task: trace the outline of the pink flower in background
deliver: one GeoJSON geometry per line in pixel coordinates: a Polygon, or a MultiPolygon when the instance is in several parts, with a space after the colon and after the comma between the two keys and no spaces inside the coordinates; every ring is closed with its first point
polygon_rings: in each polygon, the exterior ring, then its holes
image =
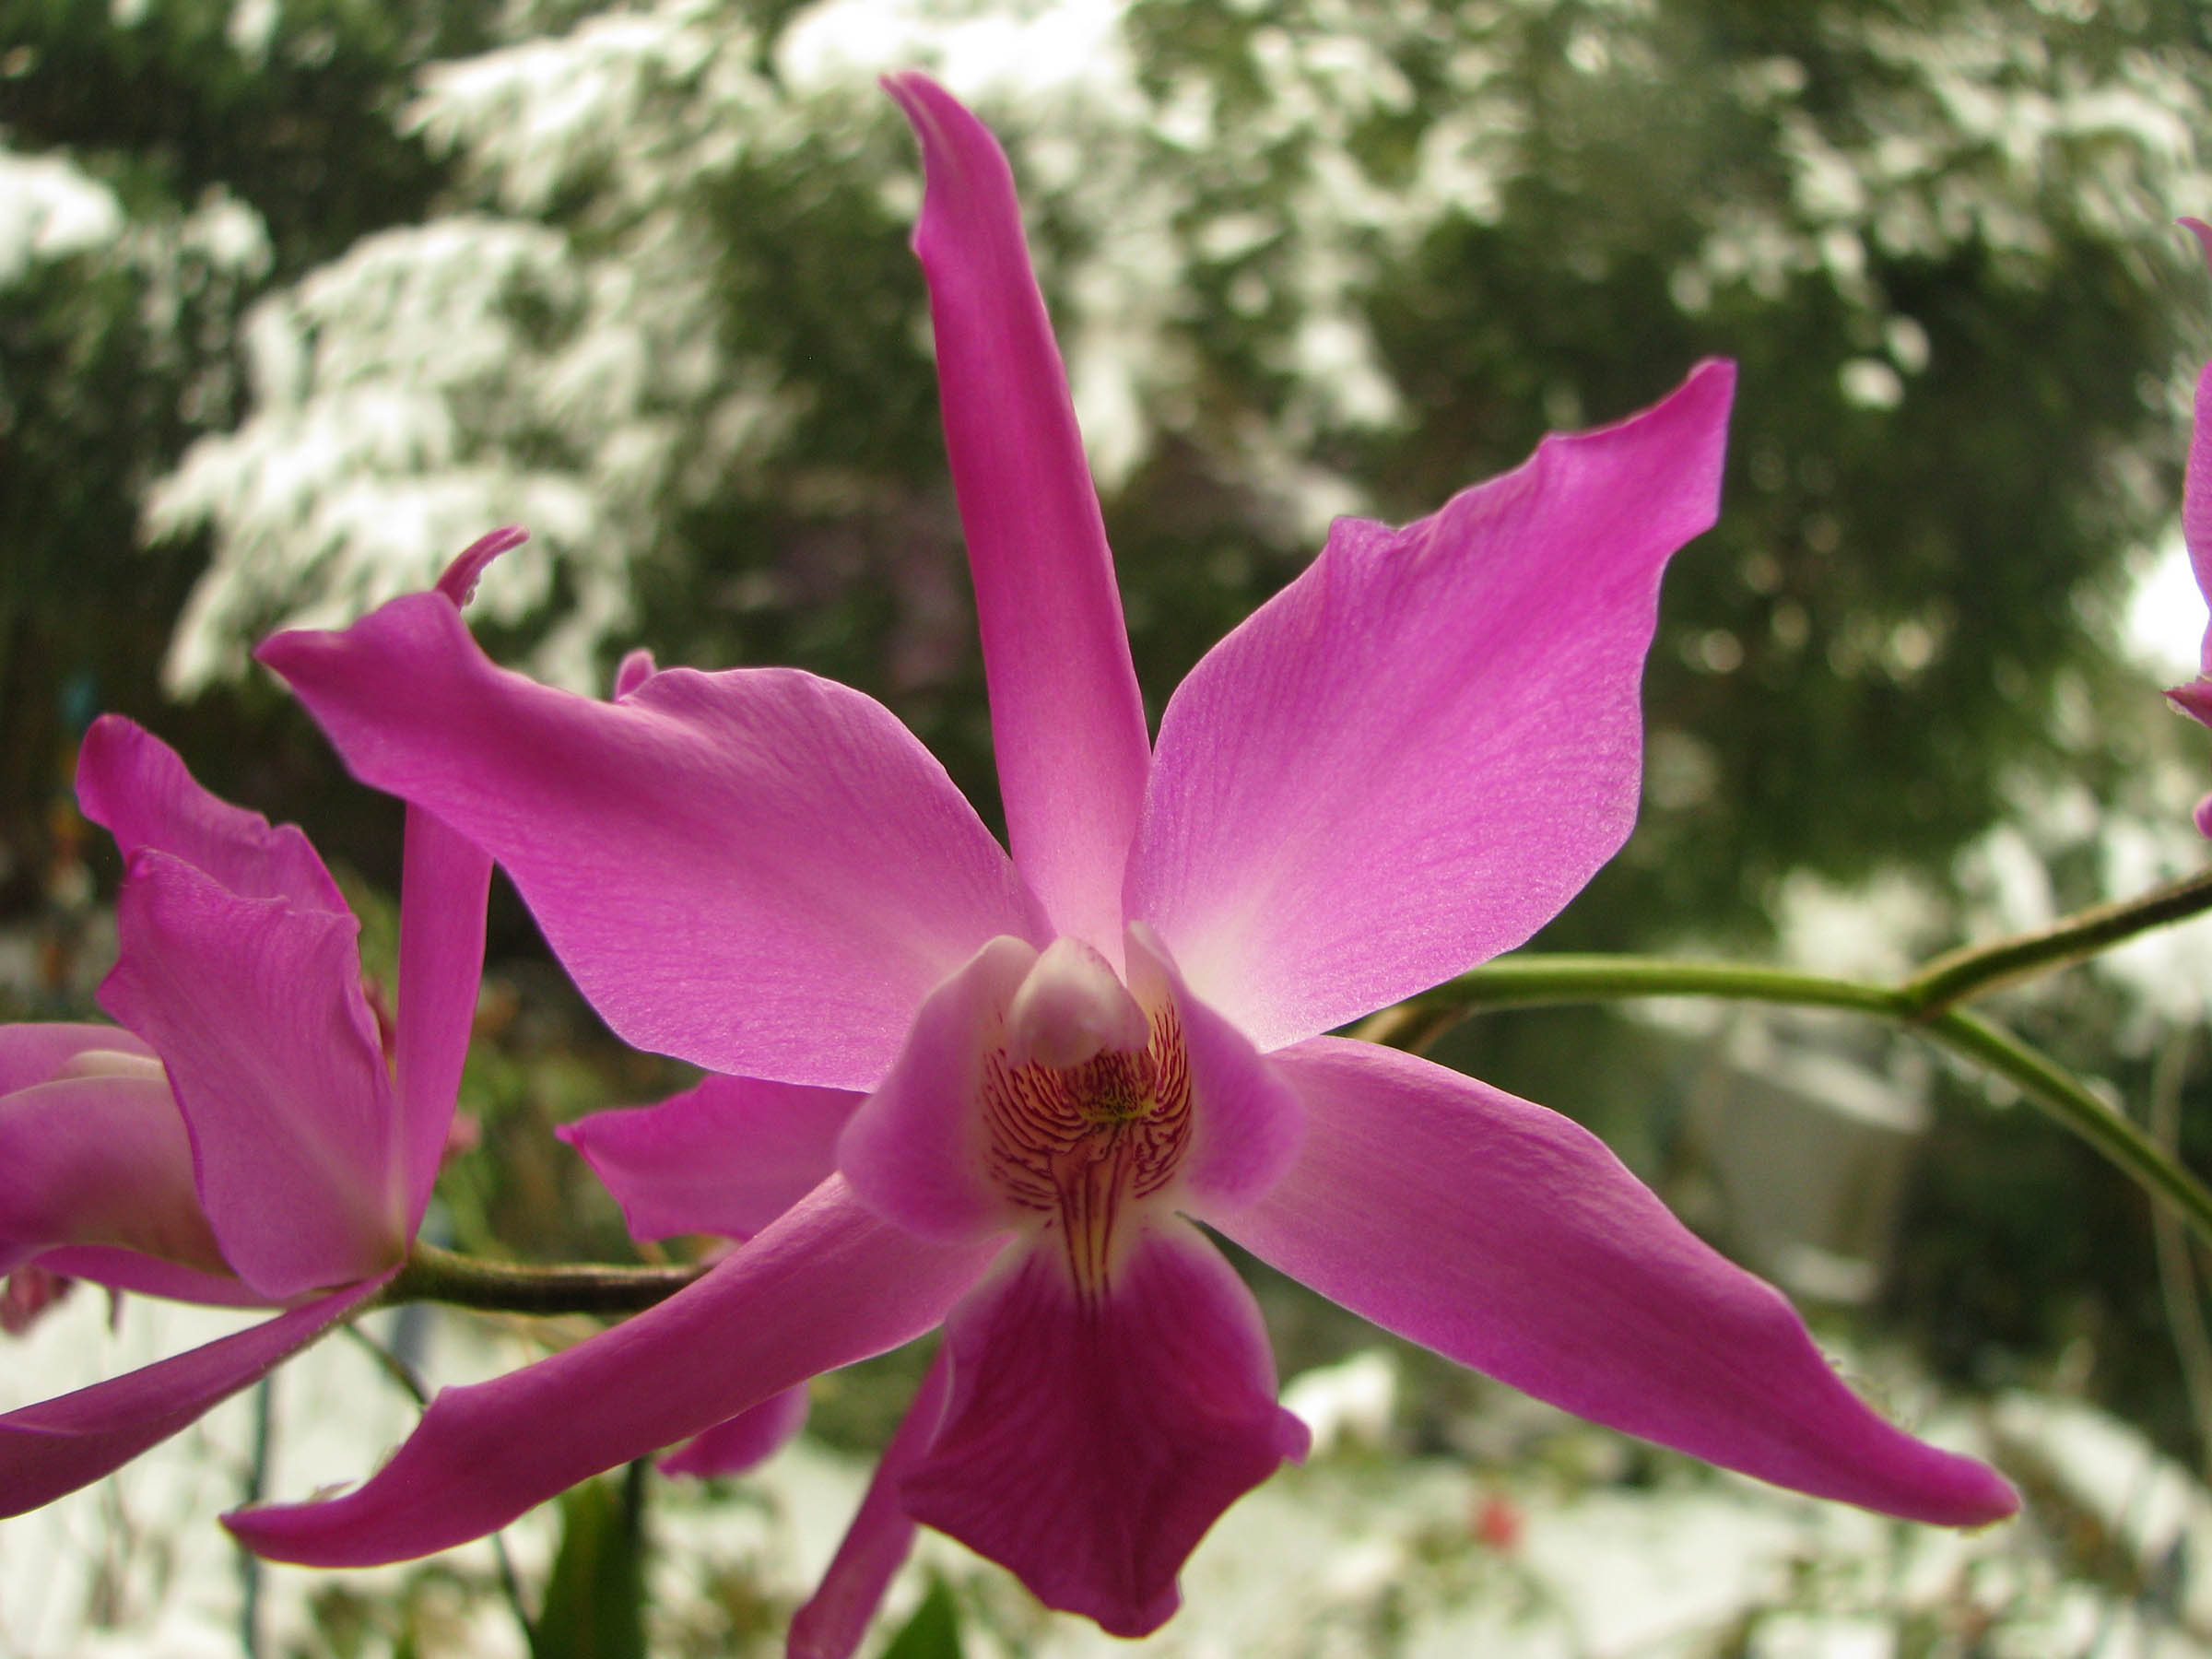
{"type": "Polygon", "coordinates": [[[118,906],[119,959],[100,994],[123,1029],[93,1025],[0,1026],[0,1273],[62,1276],[193,1302],[284,1309],[276,1319],[124,1376],[0,1417],[0,1514],[18,1514],[107,1474],[260,1376],[375,1293],[402,1264],[427,1202],[458,1088],[479,974],[489,859],[419,808],[409,811],[396,1025],[389,1065],[361,985],[355,918],[302,833],[221,802],[195,784],[174,752],[129,721],[107,715],[87,732],[76,774],[81,809],[113,833],[126,864],[118,906]]]}
{"type": "MultiPolygon", "coordinates": [[[[2200,373],[2195,393],[2192,440],[2186,465],[2183,515],[2184,537],[2200,591],[2212,600],[2212,363],[2200,373]]],[[[2212,725],[2212,625],[2208,625],[2204,641],[2199,678],[2169,692],[2171,701],[2206,725],[2212,725]]],[[[2196,237],[2212,264],[2212,227],[2191,218],[2179,221],[2196,237]]],[[[2212,837],[2212,794],[2195,807],[2195,819],[2200,831],[2212,837]]]]}
{"type": "Polygon", "coordinates": [[[33,1263],[29,1263],[8,1274],[0,1285],[0,1333],[18,1336],[31,1328],[49,1310],[65,1300],[76,1281],[33,1263]]]}
{"type": "Polygon", "coordinates": [[[1780,1483],[1921,1521],[1976,1524],[2016,1507],[2001,1477],[1888,1427],[1843,1387],[1783,1297],[1698,1241],[1592,1136],[1566,1119],[1420,1059],[1324,1033],[1525,941],[1618,850],[1633,823],[1641,771],[1639,685],[1665,559],[1714,519],[1733,371],[1708,362],[1662,404],[1611,429],[1547,441],[1527,464],[1404,529],[1342,520],[1313,566],[1215,648],[1176,692],[1149,742],[1101,523],[1003,157],[985,128],[934,83],[911,75],[889,83],[923,140],[928,188],[916,245],[929,283],[947,441],[972,570],[1012,858],[890,713],[855,691],[793,670],[627,673],[611,704],[551,690],[492,665],[448,604],[403,598],[341,633],[287,633],[263,647],[362,778],[433,811],[505,865],[574,978],[620,1035],[726,1075],[660,1108],[590,1120],[574,1135],[641,1232],[725,1231],[751,1240],[669,1301],[534,1367],[441,1395],[386,1468],[348,1496],[230,1517],[250,1547],[282,1560],[357,1565],[422,1554],[485,1533],[589,1475],[724,1423],[806,1379],[946,1325],[944,1345],[792,1650],[848,1653],[919,1521],[1011,1567],[1043,1601],[1135,1636],[1171,1615],[1180,1563],[1223,1509],[1306,1443],[1282,1408],[1256,1304],[1196,1221],[1383,1326],[1583,1415],[1780,1483]]]}

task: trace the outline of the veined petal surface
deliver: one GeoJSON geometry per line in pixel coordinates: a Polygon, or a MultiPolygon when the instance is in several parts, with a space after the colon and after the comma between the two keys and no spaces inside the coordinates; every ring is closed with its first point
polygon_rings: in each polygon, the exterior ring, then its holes
{"type": "Polygon", "coordinates": [[[1227,1506],[1308,1447],[1305,1427],[1276,1404],[1274,1367],[1256,1305],[1226,1260],[1185,1221],[1149,1215],[1104,1288],[1080,1295],[1053,1237],[1016,1249],[947,1321],[953,1393],[935,1442],[904,1484],[907,1512],[1012,1570],[1046,1606],[1088,1616],[1114,1636],[1136,1637],[1158,1628],[1180,1605],[1175,1577],[1187,1555],[1227,1506]]]}
{"type": "Polygon", "coordinates": [[[1315,564],[1207,653],[1168,704],[1125,891],[1129,918],[1155,926],[1195,992],[1265,1050],[1311,1036],[1436,983],[1528,938],[1619,848],[1634,821],[1641,784],[1640,682],[1665,559],[1714,521],[1733,378],[1729,364],[1710,362],[1659,406],[1606,430],[1547,438],[1521,469],[1462,493],[1431,517],[1400,530],[1342,519],[1315,564]]]}
{"type": "Polygon", "coordinates": [[[194,1421],[215,1405],[261,1377],[382,1287],[380,1279],[316,1300],[263,1324],[122,1376],[0,1417],[0,1517],[25,1513],[100,1478],[194,1421]]]}
{"type": "Polygon", "coordinates": [[[393,1087],[400,1117],[396,1128],[407,1201],[406,1227],[410,1236],[418,1226],[445,1151],[476,1012],[481,973],[491,858],[422,807],[407,811],[402,881],[393,1087]]]}
{"type": "Polygon", "coordinates": [[[200,1203],[185,1126],[157,1061],[133,1058],[144,1074],[67,1077],[0,1095],[0,1274],[60,1245],[123,1248],[215,1276],[228,1271],[200,1203]]]}
{"type": "Polygon", "coordinates": [[[878,1463],[853,1519],[814,1595],[794,1613],[789,1631],[785,1659],[848,1659],[858,1647],[890,1582],[912,1549],[916,1529],[899,1495],[906,1474],[925,1455],[936,1434],[949,1392],[947,1350],[940,1347],[902,1420],[878,1463]]]}
{"type": "Polygon", "coordinates": [[[1143,794],[1149,747],[1109,548],[1061,360],[1030,262],[1009,169],[996,141],[981,122],[926,76],[907,73],[886,80],[923,143],[926,193],[913,243],[929,286],[945,431],[973,579],[1002,793],[1014,857],[1058,933],[1081,938],[1117,964],[1122,939],[1121,877],[1143,794]]]}
{"type": "Polygon", "coordinates": [[[391,1089],[376,1030],[360,988],[356,921],[349,912],[305,911],[287,898],[245,898],[177,858],[147,847],[135,854],[118,900],[119,961],[100,989],[102,1006],[150,1041],[162,1056],[193,1142],[201,1201],[230,1267],[272,1301],[379,1276],[400,1260],[406,1238],[391,1089]]]}
{"type": "Polygon", "coordinates": [[[1215,1224],[1262,1258],[1375,1323],[1574,1413],[1778,1484],[1916,1521],[1980,1524],[2013,1512],[2018,1497],[1991,1469],[1918,1441],[1882,1421],[1842,1384],[1783,1297],[1699,1241],[1590,1134],[1563,1117],[1416,1057],[1370,1044],[1323,1037],[1269,1057],[1307,1100],[1309,1130],[1298,1165],[1265,1197],[1215,1224]]]}
{"type": "Polygon", "coordinates": [[[721,1072],[845,1088],[870,1088],[889,1065],[924,995],[996,933],[1039,934],[1043,921],[1008,860],[937,763],[888,711],[858,692],[793,670],[660,671],[613,704],[555,690],[492,665],[443,596],[419,594],[393,602],[342,633],[287,632],[263,644],[259,656],[290,683],[360,779],[429,810],[506,867],[556,951],[592,1003],[626,1041],[721,1072]]]}
{"type": "Polygon", "coordinates": [[[582,1479],[705,1430],[812,1377],[900,1345],[931,1328],[987,1267],[996,1245],[932,1246],[878,1219],[834,1176],[774,1224],[673,1298],[560,1353],[488,1382],[441,1391],[395,1455],[360,1488],[324,1501],[241,1510],[224,1519],[247,1547],[270,1559],[312,1565],[367,1565],[418,1557],[485,1535],[582,1479]]]}
{"type": "Polygon", "coordinates": [[[197,784],[174,751],[126,718],[105,714],[93,722],[80,745],[76,784],[79,806],[88,818],[111,830],[127,865],[143,848],[155,848],[206,873],[215,882],[246,898],[284,898],[304,911],[345,914],[345,900],[303,832],[291,824],[272,827],[262,816],[224,802],[197,784]]]}
{"type": "Polygon", "coordinates": [[[1155,934],[1140,922],[1128,929],[1127,950],[1132,985],[1173,1000],[1187,1057],[1193,1098],[1192,1135],[1179,1175],[1182,1206],[1202,1217],[1253,1201],[1280,1178],[1293,1159],[1303,1130],[1304,1104],[1241,1033],[1191,992],[1155,934]]]}
{"type": "Polygon", "coordinates": [[[864,1097],[854,1092],[712,1075],[691,1088],[653,1105],[597,1112],[557,1129],[556,1133],[582,1155],[620,1206],[631,1237],[653,1241],[688,1232],[749,1239],[822,1182],[835,1170],[838,1135],[864,1097]]]}

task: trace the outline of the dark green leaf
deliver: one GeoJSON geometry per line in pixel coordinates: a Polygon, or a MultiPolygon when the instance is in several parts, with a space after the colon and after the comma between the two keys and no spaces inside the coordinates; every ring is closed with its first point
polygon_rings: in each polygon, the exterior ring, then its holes
{"type": "Polygon", "coordinates": [[[560,1500],[564,1532],[533,1638],[533,1659],[645,1659],[644,1603],[644,1464],[633,1464],[621,1480],[600,1478],[575,1488],[560,1500]]]}
{"type": "Polygon", "coordinates": [[[957,1607],[945,1582],[935,1579],[927,1594],[912,1618],[886,1649],[882,1659],[962,1659],[957,1607]]]}

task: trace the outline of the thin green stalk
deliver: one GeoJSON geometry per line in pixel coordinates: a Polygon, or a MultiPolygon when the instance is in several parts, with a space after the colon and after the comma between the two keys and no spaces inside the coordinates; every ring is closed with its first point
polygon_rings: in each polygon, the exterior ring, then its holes
{"type": "Polygon", "coordinates": [[[1755,965],[1614,956],[1539,955],[1495,960],[1378,1015],[1354,1032],[1389,1041],[1406,1031],[1433,1032],[1433,1020],[1419,1018],[1490,1008],[1684,995],[1853,1011],[1904,1025],[2015,1083],[2029,1098],[2174,1211],[2201,1240],[2212,1246],[2212,1192],[2056,1063],[2007,1032],[1954,1007],[1935,1007],[1908,986],[1878,986],[1755,965]]]}
{"type": "Polygon", "coordinates": [[[427,1408],[430,1396],[427,1383],[406,1361],[351,1321],[338,1326],[340,1333],[368,1355],[389,1380],[408,1395],[418,1408],[427,1408]]]}
{"type": "Polygon", "coordinates": [[[1622,996],[1695,995],[1843,1008],[1893,1019],[1923,1018],[2005,985],[2070,966],[2137,935],[2212,911],[2212,868],[2162,886],[2134,899],[2085,909],[2041,930],[1956,950],[1930,961],[1895,987],[1877,986],[1759,965],[1611,955],[1537,955],[1504,957],[1381,1012],[1360,1030],[1378,1041],[1396,1041],[1396,1033],[1432,1018],[1488,1007],[1603,1000],[1622,996]]]}
{"type": "Polygon", "coordinates": [[[2201,1241],[2212,1245],[2212,1193],[2175,1159],[2170,1158],[2136,1124],[2103,1101],[2065,1068],[2014,1036],[1962,1010],[1948,1009],[1913,1027],[1954,1052],[2012,1081],[2021,1091],[2175,1213],[2201,1241]]]}
{"type": "MultiPolygon", "coordinates": [[[[270,1459],[275,1430],[273,1375],[264,1375],[253,1388],[253,1446],[242,1499],[247,1507],[261,1502],[266,1495],[270,1459]]],[[[261,1638],[264,1578],[261,1559],[232,1540],[238,1556],[241,1591],[240,1634],[242,1659],[260,1659],[264,1650],[261,1638]]]]}
{"type": "Polygon", "coordinates": [[[629,1267],[586,1264],[522,1265],[470,1257],[418,1241],[406,1265],[383,1292],[382,1303],[427,1300],[481,1310],[546,1315],[569,1313],[625,1314],[651,1308],[695,1280],[701,1267],[629,1267]]]}
{"type": "Polygon", "coordinates": [[[2212,910],[2212,869],[2166,884],[2135,899],[2092,907],[2068,916],[2044,929],[1950,952],[1927,963],[1900,986],[1898,991],[1917,1013],[1929,1014],[1998,988],[2077,963],[2133,936],[2212,910]]]}
{"type": "MultiPolygon", "coordinates": [[[[2212,1469],[2212,1330],[2207,1329],[2195,1265],[2186,1233],[2170,1210],[2152,1206],[2154,1241],[2163,1302],[2197,1438],[2200,1469],[2212,1469]]],[[[2159,1046],[2151,1081],[2147,1132],[2161,1152],[2171,1159],[2178,1156],[2182,1100],[2197,1019],[2174,1025],[2159,1046]]]]}
{"type": "Polygon", "coordinates": [[[1618,955],[1535,955],[1500,958],[1382,1012],[1371,1025],[1404,1008],[1420,1013],[1465,1013],[1479,1008],[1535,1006],[1660,996],[1698,996],[1843,1009],[1888,1018],[1909,1018],[1912,1011],[1899,990],[1760,965],[1618,955]]]}
{"type": "MultiPolygon", "coordinates": [[[[427,1409],[432,1394],[423,1378],[397,1354],[372,1338],[355,1323],[349,1321],[340,1327],[344,1335],[373,1359],[384,1374],[406,1394],[419,1409],[427,1409]]],[[[535,1632],[502,1530],[488,1535],[502,1594],[522,1633],[526,1650],[535,1645],[535,1632]]]]}

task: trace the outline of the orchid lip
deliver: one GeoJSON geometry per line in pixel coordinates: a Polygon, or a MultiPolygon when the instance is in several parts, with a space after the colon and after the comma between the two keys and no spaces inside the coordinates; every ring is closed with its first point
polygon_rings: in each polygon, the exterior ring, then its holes
{"type": "Polygon", "coordinates": [[[1126,978],[1088,944],[1065,935],[1041,950],[1012,935],[994,938],[926,998],[899,1061],[841,1132],[837,1162],[865,1203],[919,1236],[950,1242],[1018,1234],[1023,1248],[1061,1263],[1065,1285],[1080,1304],[1095,1306],[1116,1288],[1134,1242],[1173,1210],[1199,1214],[1273,1178],[1290,1142],[1256,1055],[1239,1065],[1232,1038],[1212,1014],[1183,995],[1171,966],[1153,953],[1141,928],[1126,936],[1126,978]]]}
{"type": "Polygon", "coordinates": [[[984,1060],[982,1089],[986,1159],[992,1181],[1013,1205],[1045,1215],[1047,1228],[1060,1231],[1069,1269],[1079,1295],[1088,1300],[1105,1290],[1120,1249],[1118,1222],[1126,1206],[1155,1197],[1171,1184],[1192,1137],[1190,1072],[1180,1023],[1171,1001],[1152,1016],[1144,1047],[1102,1050],[1069,1066],[1017,1063],[1006,1048],[992,1052],[984,1060]]]}

